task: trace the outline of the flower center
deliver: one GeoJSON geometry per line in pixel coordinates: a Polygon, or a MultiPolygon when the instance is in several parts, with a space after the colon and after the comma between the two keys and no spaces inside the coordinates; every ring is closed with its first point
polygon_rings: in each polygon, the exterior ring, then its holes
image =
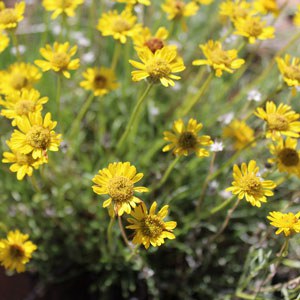
{"type": "Polygon", "coordinates": [[[300,68],[299,66],[291,65],[292,66],[287,66],[285,70],[285,75],[290,79],[296,80],[300,81],[300,68]]]}
{"type": "Polygon", "coordinates": [[[278,155],[280,160],[284,165],[289,167],[292,166],[297,166],[299,162],[299,156],[297,151],[293,149],[288,148],[284,148],[284,149],[280,151],[278,155]]]}
{"type": "Polygon", "coordinates": [[[124,202],[128,202],[132,197],[134,193],[133,184],[128,178],[122,176],[118,176],[113,178],[109,181],[108,187],[109,193],[109,194],[113,200],[113,201],[122,203],[124,202]]]}
{"type": "Polygon", "coordinates": [[[146,41],[144,45],[148,47],[152,52],[153,53],[154,53],[158,50],[163,48],[164,46],[164,44],[162,40],[158,38],[150,38],[150,39],[146,41]]]}
{"type": "Polygon", "coordinates": [[[62,0],[58,1],[58,6],[64,9],[69,8],[73,5],[72,4],[73,0],[62,0]]]}
{"type": "Polygon", "coordinates": [[[10,256],[14,259],[20,259],[24,257],[25,256],[25,252],[23,248],[20,245],[14,244],[10,246],[9,250],[10,256]]]}
{"type": "Polygon", "coordinates": [[[220,49],[215,49],[211,54],[211,60],[212,60],[214,64],[219,64],[217,65],[224,64],[226,66],[228,66],[230,63],[230,59],[227,54],[226,51],[224,51],[220,49]]]}
{"type": "Polygon", "coordinates": [[[198,143],[197,138],[192,132],[186,131],[181,134],[178,141],[180,147],[184,148],[185,149],[191,149],[195,147],[198,143]]]}
{"type": "Polygon", "coordinates": [[[50,131],[47,129],[43,128],[43,127],[38,125],[34,125],[29,131],[26,136],[26,140],[32,147],[37,148],[41,148],[45,150],[48,148],[50,141],[50,131]]]}
{"type": "Polygon", "coordinates": [[[16,111],[18,115],[28,115],[29,112],[33,112],[35,109],[35,103],[33,101],[27,100],[21,100],[17,102],[15,106],[15,111],[16,111]]]}
{"type": "Polygon", "coordinates": [[[105,76],[100,75],[96,75],[94,79],[94,87],[97,89],[102,89],[106,87],[107,79],[105,76]]]}
{"type": "Polygon", "coordinates": [[[184,2],[180,1],[176,1],[174,7],[176,11],[176,13],[175,11],[176,16],[181,16],[183,13],[184,8],[185,4],[184,2]]]}
{"type": "Polygon", "coordinates": [[[285,116],[275,113],[270,113],[268,117],[268,126],[270,130],[284,131],[288,129],[288,125],[289,125],[288,121],[285,116]]]}
{"type": "Polygon", "coordinates": [[[252,20],[248,23],[250,24],[247,24],[248,28],[248,32],[250,36],[257,37],[262,33],[263,29],[261,22],[260,22],[257,20],[252,20]]]}
{"type": "Polygon", "coordinates": [[[24,76],[21,74],[16,73],[11,76],[11,85],[14,89],[19,90],[20,90],[28,85],[28,79],[24,76]]]}
{"type": "Polygon", "coordinates": [[[261,194],[262,190],[262,185],[260,179],[253,174],[249,174],[249,176],[245,177],[243,180],[242,185],[242,189],[247,193],[251,195],[256,195],[261,194]]]}
{"type": "Polygon", "coordinates": [[[120,17],[118,17],[114,22],[112,26],[113,31],[120,33],[121,33],[130,29],[131,27],[130,23],[126,20],[120,17]]]}
{"type": "Polygon", "coordinates": [[[157,81],[161,78],[166,77],[171,73],[171,69],[166,61],[160,58],[156,58],[158,59],[153,59],[146,67],[146,69],[149,74],[151,79],[155,81],[157,81]]]}
{"type": "Polygon", "coordinates": [[[16,162],[20,165],[30,165],[36,161],[36,159],[33,159],[32,155],[30,154],[24,154],[17,152],[16,154],[15,152],[16,158],[16,162]]]}
{"type": "Polygon", "coordinates": [[[0,22],[1,24],[5,24],[16,23],[18,19],[18,16],[15,10],[16,9],[9,8],[3,9],[5,10],[0,11],[0,22]]]}
{"type": "Polygon", "coordinates": [[[154,216],[149,215],[142,220],[141,221],[141,229],[143,236],[146,236],[152,238],[158,238],[162,233],[164,229],[164,224],[161,220],[154,216]]]}
{"type": "Polygon", "coordinates": [[[68,55],[66,53],[62,52],[55,52],[53,55],[51,62],[54,66],[60,69],[62,69],[66,68],[69,63],[70,59],[68,55]]]}
{"type": "Polygon", "coordinates": [[[280,227],[287,228],[293,228],[294,225],[298,222],[298,218],[294,215],[291,213],[286,214],[282,215],[280,222],[280,227]]]}

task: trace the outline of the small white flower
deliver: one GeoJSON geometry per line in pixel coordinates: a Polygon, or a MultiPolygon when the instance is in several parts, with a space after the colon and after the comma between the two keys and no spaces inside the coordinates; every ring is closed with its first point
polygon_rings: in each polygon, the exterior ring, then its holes
{"type": "Polygon", "coordinates": [[[223,151],[224,147],[223,143],[222,141],[218,142],[220,141],[214,141],[214,143],[210,146],[210,150],[213,152],[218,152],[223,151]]]}
{"type": "Polygon", "coordinates": [[[234,113],[232,112],[230,112],[226,114],[220,116],[217,120],[225,125],[226,125],[230,124],[234,117],[234,113]]]}
{"type": "MultiPolygon", "coordinates": [[[[26,46],[22,45],[19,45],[18,48],[20,54],[24,54],[26,50],[26,46]]],[[[17,51],[16,47],[12,47],[11,52],[13,55],[17,55],[17,51]]]]}
{"type": "Polygon", "coordinates": [[[258,90],[254,89],[254,90],[249,91],[247,96],[247,100],[249,101],[253,101],[257,102],[261,101],[262,96],[260,92],[258,90]]]}
{"type": "Polygon", "coordinates": [[[74,32],[72,35],[72,37],[75,41],[76,39],[77,44],[83,47],[89,47],[91,45],[91,41],[87,38],[86,38],[82,32],[74,32]]]}
{"type": "Polygon", "coordinates": [[[92,52],[88,52],[84,54],[83,54],[81,58],[83,62],[87,63],[91,63],[95,61],[95,54],[92,52]]]}
{"type": "Polygon", "coordinates": [[[224,190],[222,190],[219,194],[222,198],[227,199],[231,198],[232,197],[232,193],[228,191],[224,190]]]}

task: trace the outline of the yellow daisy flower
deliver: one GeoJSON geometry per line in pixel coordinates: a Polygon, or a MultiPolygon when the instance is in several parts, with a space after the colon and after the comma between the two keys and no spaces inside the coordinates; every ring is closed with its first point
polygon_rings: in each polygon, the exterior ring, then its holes
{"type": "Polygon", "coordinates": [[[283,138],[278,139],[276,145],[272,144],[269,147],[270,151],[275,157],[270,159],[267,161],[271,163],[276,163],[277,167],[280,172],[286,172],[290,174],[294,174],[300,177],[300,151],[297,151],[297,139],[292,138],[288,137],[285,141],[283,138]]]}
{"type": "Polygon", "coordinates": [[[14,130],[10,142],[11,149],[19,152],[23,154],[27,154],[31,153],[33,158],[35,159],[43,157],[47,157],[47,150],[52,151],[58,151],[61,140],[61,135],[55,133],[54,129],[56,126],[57,122],[51,120],[51,113],[47,113],[43,119],[40,112],[33,113],[29,113],[28,118],[27,116],[17,121],[18,130],[14,130]]]}
{"type": "Polygon", "coordinates": [[[257,108],[255,115],[260,118],[267,122],[267,126],[266,137],[274,140],[282,135],[293,137],[297,137],[296,138],[300,136],[300,122],[298,121],[300,116],[298,113],[294,112],[290,106],[281,103],[277,108],[274,102],[268,101],[266,105],[266,111],[262,108],[257,108]]]}
{"type": "Polygon", "coordinates": [[[296,26],[300,26],[300,5],[298,5],[298,8],[295,14],[293,21],[294,21],[294,25],[296,26]]]}
{"type": "MultiPolygon", "coordinates": [[[[223,129],[223,137],[226,138],[232,139],[233,142],[233,146],[235,150],[240,150],[247,146],[248,145],[255,139],[254,134],[254,130],[250,127],[243,121],[242,121],[235,119],[229,124],[225,127],[223,129]]],[[[250,145],[253,147],[257,144],[255,143],[254,143],[250,145]]]]}
{"type": "Polygon", "coordinates": [[[120,3],[125,3],[129,5],[133,6],[137,4],[141,4],[147,6],[149,6],[151,4],[150,0],[115,0],[120,3]]]}
{"type": "Polygon", "coordinates": [[[146,47],[148,48],[154,53],[158,50],[163,48],[165,45],[165,41],[168,37],[169,33],[165,27],[161,27],[157,30],[155,34],[153,35],[148,27],[144,27],[141,32],[137,34],[132,37],[136,52],[142,51],[141,50],[146,47]]]}
{"type": "Polygon", "coordinates": [[[108,68],[101,67],[99,68],[89,68],[83,73],[84,81],[80,82],[80,86],[87,90],[89,90],[93,91],[94,95],[97,96],[101,96],[106,94],[113,90],[114,90],[118,87],[118,83],[116,81],[116,77],[114,71],[108,68]]]}
{"type": "Polygon", "coordinates": [[[300,86],[300,58],[293,57],[293,58],[288,54],[286,54],[284,58],[285,59],[278,57],[276,59],[279,70],[282,75],[284,80],[288,86],[295,87],[300,86]]]}
{"type": "Polygon", "coordinates": [[[165,0],[165,3],[161,5],[162,10],[167,13],[167,16],[168,20],[179,19],[183,17],[188,17],[192,16],[196,14],[199,8],[199,6],[194,2],[185,3],[184,1],[178,0],[165,0]]]}
{"type": "Polygon", "coordinates": [[[256,174],[259,172],[259,168],[254,160],[251,160],[248,165],[244,162],[241,166],[241,170],[237,165],[234,165],[233,170],[233,174],[234,180],[231,187],[225,189],[232,192],[232,194],[238,195],[238,199],[246,198],[246,201],[250,202],[254,206],[261,207],[261,202],[267,202],[267,197],[272,196],[274,194],[271,190],[275,188],[276,184],[270,180],[264,180],[256,174]]]}
{"type": "Polygon", "coordinates": [[[135,233],[132,242],[137,245],[143,244],[146,249],[149,249],[150,244],[155,247],[160,246],[165,243],[164,238],[175,239],[175,234],[174,236],[173,230],[178,224],[174,221],[168,221],[166,222],[162,220],[167,216],[169,207],[170,206],[166,205],[161,208],[158,213],[156,213],[157,203],[154,201],[152,205],[151,205],[149,213],[144,203],[142,203],[135,208],[131,213],[132,217],[127,219],[131,225],[126,226],[126,228],[135,230],[135,233]]]}
{"type": "Polygon", "coordinates": [[[289,236],[300,232],[300,223],[299,219],[300,215],[299,211],[296,215],[291,212],[287,213],[283,213],[275,211],[269,213],[269,216],[266,217],[272,222],[269,223],[273,226],[279,228],[276,232],[277,235],[283,232],[285,236],[289,236]]]}
{"type": "Polygon", "coordinates": [[[220,5],[220,9],[219,11],[221,18],[225,19],[229,18],[232,22],[236,21],[239,18],[246,18],[248,15],[252,13],[250,3],[247,2],[243,0],[229,0],[222,2],[220,5]]]}
{"type": "Polygon", "coordinates": [[[113,36],[114,39],[119,40],[123,44],[127,42],[127,37],[131,37],[139,33],[142,28],[142,24],[136,24],[137,17],[133,15],[131,9],[125,9],[120,14],[115,10],[104,13],[102,15],[98,22],[97,29],[101,32],[103,36],[113,36]]]}
{"type": "Polygon", "coordinates": [[[80,59],[75,59],[71,60],[71,57],[75,55],[77,51],[77,46],[73,46],[69,51],[70,44],[68,42],[61,44],[55,42],[52,48],[48,43],[45,48],[40,48],[40,53],[46,60],[35,60],[35,64],[39,66],[43,72],[49,71],[47,70],[52,70],[56,72],[61,72],[66,78],[70,78],[70,74],[67,70],[75,70],[79,68],[80,63],[80,59]]]}
{"type": "Polygon", "coordinates": [[[32,254],[38,247],[30,241],[28,241],[29,237],[27,234],[23,234],[18,230],[14,230],[16,231],[11,231],[7,234],[7,238],[0,240],[0,259],[1,265],[5,267],[5,269],[12,271],[16,270],[18,274],[25,271],[25,265],[31,260],[32,254]]]}
{"type": "Polygon", "coordinates": [[[43,0],[42,4],[47,11],[54,11],[51,17],[51,19],[56,19],[60,14],[64,14],[69,17],[71,17],[75,16],[75,11],[78,6],[84,3],[84,0],[43,0]]]}
{"type": "Polygon", "coordinates": [[[48,97],[44,97],[40,98],[40,94],[36,89],[28,90],[24,89],[20,91],[15,91],[10,94],[6,95],[5,100],[0,99],[0,103],[5,109],[1,109],[1,115],[9,119],[13,119],[12,123],[13,127],[17,125],[17,120],[22,119],[23,116],[28,116],[29,113],[34,112],[38,112],[42,111],[43,105],[48,102],[48,97]]]}
{"type": "Polygon", "coordinates": [[[141,186],[135,187],[134,184],[141,180],[144,174],[140,173],[137,173],[136,168],[128,162],[116,162],[114,163],[110,163],[106,169],[99,170],[98,174],[94,177],[92,181],[96,184],[92,186],[93,191],[97,194],[102,195],[106,194],[110,196],[110,198],[103,202],[103,207],[113,206],[116,215],[122,216],[125,211],[128,215],[130,213],[132,208],[136,207],[136,204],[142,201],[134,195],[134,191],[135,192],[141,193],[148,192],[147,188],[141,186]]]}
{"type": "Polygon", "coordinates": [[[31,89],[35,83],[39,81],[42,76],[38,68],[31,64],[21,62],[23,63],[15,63],[9,66],[7,70],[0,71],[1,80],[0,83],[0,93],[5,94],[9,94],[13,92],[22,90],[23,89],[31,89]]]}
{"type": "Polygon", "coordinates": [[[257,16],[249,16],[245,18],[238,18],[234,23],[235,29],[237,30],[233,33],[235,34],[243,36],[247,38],[250,44],[254,44],[258,38],[260,40],[272,39],[276,36],[274,36],[275,28],[271,26],[266,27],[266,22],[261,20],[261,18],[257,16]]]}
{"type": "MultiPolygon", "coordinates": [[[[47,163],[47,158],[45,157],[38,158],[34,159],[31,154],[23,154],[17,151],[13,150],[10,151],[12,152],[4,152],[2,162],[5,163],[9,163],[13,164],[9,168],[11,172],[16,172],[17,178],[18,180],[22,180],[26,175],[31,176],[32,176],[33,172],[33,169],[38,169],[41,164],[47,163]]],[[[7,145],[11,148],[10,141],[7,141],[7,145]]]]}
{"type": "Polygon", "coordinates": [[[15,4],[14,8],[6,8],[4,1],[0,1],[0,29],[8,29],[15,28],[17,27],[19,22],[23,20],[24,16],[25,6],[25,2],[23,1],[20,2],[15,4]]]}
{"type": "Polygon", "coordinates": [[[272,13],[277,16],[279,13],[279,8],[277,3],[276,0],[255,0],[253,4],[254,9],[259,12],[259,13],[264,14],[272,13]]]}
{"type": "Polygon", "coordinates": [[[0,53],[2,53],[8,46],[10,41],[8,37],[5,33],[0,31],[0,53]]]}
{"type": "Polygon", "coordinates": [[[173,153],[176,155],[182,156],[182,155],[186,156],[193,152],[199,157],[205,157],[209,156],[209,151],[203,148],[203,146],[208,146],[213,143],[209,135],[198,136],[198,132],[202,129],[203,125],[195,120],[191,118],[188,122],[187,126],[185,126],[183,121],[181,118],[173,123],[173,132],[167,131],[164,132],[164,140],[172,143],[165,146],[162,151],[164,152],[169,151],[173,149],[173,153]]]}
{"type": "Polygon", "coordinates": [[[228,73],[233,73],[233,70],[241,67],[245,62],[243,59],[237,59],[237,50],[234,49],[226,51],[222,49],[222,44],[218,41],[209,40],[208,43],[198,46],[202,49],[204,56],[208,59],[193,60],[192,64],[197,66],[204,65],[208,65],[212,67],[215,71],[215,75],[218,77],[222,76],[223,71],[230,72],[228,73]]]}
{"type": "Polygon", "coordinates": [[[179,80],[181,77],[171,74],[176,73],[183,71],[185,67],[181,58],[177,57],[177,50],[170,46],[166,46],[153,53],[149,48],[145,48],[137,53],[142,63],[137,61],[129,60],[130,64],[140,70],[131,72],[133,81],[139,81],[148,78],[151,83],[156,83],[161,82],[162,85],[166,87],[175,85],[174,80],[179,80]]]}

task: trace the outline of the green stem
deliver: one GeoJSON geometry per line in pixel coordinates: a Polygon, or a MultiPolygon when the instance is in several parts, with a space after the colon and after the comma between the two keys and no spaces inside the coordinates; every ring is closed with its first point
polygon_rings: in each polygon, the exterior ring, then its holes
{"type": "Polygon", "coordinates": [[[112,235],[112,231],[115,219],[115,217],[111,217],[110,220],[107,230],[107,238],[108,244],[108,248],[111,252],[113,250],[112,235]]]}
{"type": "Polygon", "coordinates": [[[117,41],[115,43],[114,53],[112,59],[111,69],[114,71],[115,70],[120,56],[121,50],[121,43],[117,41]]]}
{"type": "Polygon", "coordinates": [[[65,37],[64,32],[66,29],[66,17],[65,13],[62,13],[61,18],[61,29],[59,37],[59,38],[62,43],[65,37]]]}
{"type": "Polygon", "coordinates": [[[194,96],[190,98],[190,102],[189,100],[186,105],[183,102],[183,108],[180,108],[177,113],[178,118],[179,117],[183,117],[187,115],[190,111],[197,103],[201,97],[205,92],[209,85],[214,75],[214,74],[212,71],[209,76],[208,76],[206,80],[198,91],[194,96]]]}
{"type": "Polygon", "coordinates": [[[178,162],[180,160],[180,156],[177,156],[172,162],[169,166],[165,172],[163,176],[156,187],[154,189],[152,192],[158,189],[166,182],[175,166],[178,162]]]}
{"type": "Polygon", "coordinates": [[[34,190],[36,191],[34,192],[40,193],[41,191],[41,190],[38,184],[34,174],[33,173],[31,177],[29,177],[30,179],[30,181],[34,190]]]}
{"type": "Polygon", "coordinates": [[[91,105],[94,99],[94,95],[92,92],[90,95],[84,103],[81,108],[77,116],[72,125],[70,132],[70,137],[74,137],[72,136],[77,132],[81,122],[91,105]]]}
{"type": "Polygon", "coordinates": [[[133,251],[134,249],[131,245],[127,237],[125,230],[123,226],[121,217],[118,214],[118,222],[122,237],[125,243],[130,250],[133,251]]]}
{"type": "Polygon", "coordinates": [[[11,32],[13,44],[16,50],[17,61],[18,59],[19,63],[21,60],[21,56],[20,52],[19,45],[17,37],[15,30],[12,30],[11,32]]]}
{"type": "Polygon", "coordinates": [[[57,79],[57,85],[56,98],[57,114],[57,120],[60,125],[60,106],[61,94],[62,82],[62,78],[60,74],[58,74],[57,79]]]}
{"type": "Polygon", "coordinates": [[[150,91],[153,85],[152,83],[150,84],[149,84],[144,92],[139,99],[135,106],[125,130],[118,143],[116,147],[116,151],[118,152],[121,150],[124,143],[131,131],[131,130],[134,126],[139,112],[146,97],[150,91]]]}

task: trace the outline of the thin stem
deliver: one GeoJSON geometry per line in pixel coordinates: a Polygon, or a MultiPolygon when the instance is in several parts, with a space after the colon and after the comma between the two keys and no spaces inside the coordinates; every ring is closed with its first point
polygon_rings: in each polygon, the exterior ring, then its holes
{"type": "Polygon", "coordinates": [[[61,20],[61,29],[59,38],[61,42],[64,40],[64,32],[66,28],[66,17],[65,13],[62,13],[61,20]]]}
{"type": "Polygon", "coordinates": [[[60,106],[61,94],[62,82],[62,78],[60,74],[58,74],[57,79],[57,85],[56,98],[57,114],[57,120],[60,125],[60,106]]]}
{"type": "Polygon", "coordinates": [[[172,162],[169,166],[165,172],[163,176],[156,187],[154,189],[152,192],[158,189],[166,182],[168,178],[175,166],[178,162],[180,160],[180,156],[177,156],[172,162]]]}
{"type": "Polygon", "coordinates": [[[112,250],[112,245],[113,247],[112,238],[112,229],[114,224],[115,218],[116,217],[111,217],[110,220],[107,230],[107,234],[108,248],[111,252],[112,250]]]}
{"type": "Polygon", "coordinates": [[[16,56],[18,61],[21,61],[21,56],[19,47],[18,40],[15,30],[12,30],[11,32],[13,44],[15,49],[16,49],[16,56]]]}
{"type": "Polygon", "coordinates": [[[183,105],[183,109],[182,106],[178,111],[177,113],[178,117],[182,117],[186,116],[197,103],[201,97],[202,97],[209,85],[214,75],[212,71],[209,76],[208,76],[206,80],[198,91],[194,96],[190,98],[190,102],[189,100],[185,106],[185,102],[183,105]]]}
{"type": "Polygon", "coordinates": [[[121,233],[122,236],[125,243],[132,252],[134,249],[130,243],[128,239],[125,231],[123,226],[121,217],[118,214],[118,222],[121,233]]]}
{"type": "Polygon", "coordinates": [[[82,106],[77,116],[72,125],[70,132],[70,137],[74,137],[72,136],[77,132],[81,122],[84,117],[89,109],[94,99],[94,95],[92,92],[82,106]]]}
{"type": "Polygon", "coordinates": [[[130,133],[132,129],[133,128],[134,128],[137,117],[139,112],[146,97],[150,91],[153,85],[152,83],[150,84],[149,84],[144,92],[136,104],[130,118],[125,130],[118,143],[116,147],[116,151],[118,152],[121,150],[124,143],[130,133]]]}
{"type": "Polygon", "coordinates": [[[41,190],[38,184],[34,174],[33,173],[31,177],[29,177],[30,179],[30,181],[34,190],[36,191],[34,192],[40,193],[41,191],[41,190]]]}
{"type": "Polygon", "coordinates": [[[113,71],[115,70],[120,56],[121,50],[121,43],[119,42],[115,42],[114,54],[113,55],[112,61],[111,68],[113,71]]]}

